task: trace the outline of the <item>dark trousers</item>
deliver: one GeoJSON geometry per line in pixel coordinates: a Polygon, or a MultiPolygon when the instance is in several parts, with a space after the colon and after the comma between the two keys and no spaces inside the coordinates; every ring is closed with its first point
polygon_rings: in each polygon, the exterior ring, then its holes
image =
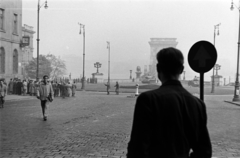
{"type": "Polygon", "coordinates": [[[4,107],[4,102],[5,102],[4,98],[0,96],[0,107],[4,107]]]}
{"type": "Polygon", "coordinates": [[[48,101],[46,100],[41,100],[41,105],[43,116],[47,116],[48,114],[48,101]]]}

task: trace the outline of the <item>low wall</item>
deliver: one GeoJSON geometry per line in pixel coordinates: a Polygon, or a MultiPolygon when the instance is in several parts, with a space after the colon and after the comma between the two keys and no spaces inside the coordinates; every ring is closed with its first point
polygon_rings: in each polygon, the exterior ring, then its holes
{"type": "MultiPolygon", "coordinates": [[[[124,83],[132,83],[133,82],[132,79],[110,79],[110,83],[117,83],[115,82],[124,83]]],[[[108,79],[104,79],[103,81],[102,79],[102,82],[107,83],[108,81],[108,79]]],[[[100,83],[101,83],[101,82],[100,81],[100,83]]]]}

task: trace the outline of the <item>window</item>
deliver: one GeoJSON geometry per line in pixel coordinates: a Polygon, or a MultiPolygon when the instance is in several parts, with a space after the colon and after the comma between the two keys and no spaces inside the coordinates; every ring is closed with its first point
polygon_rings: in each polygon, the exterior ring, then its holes
{"type": "Polygon", "coordinates": [[[13,74],[17,74],[18,72],[18,53],[16,49],[15,49],[13,53],[13,74]]]}
{"type": "Polygon", "coordinates": [[[13,33],[16,34],[17,34],[17,30],[18,20],[17,21],[18,17],[17,14],[14,14],[13,28],[13,33]]]}
{"type": "Polygon", "coordinates": [[[0,8],[0,30],[4,30],[4,10],[0,8]]]}
{"type": "Polygon", "coordinates": [[[5,72],[5,52],[3,47],[1,47],[0,50],[0,74],[6,73],[5,72]]]}

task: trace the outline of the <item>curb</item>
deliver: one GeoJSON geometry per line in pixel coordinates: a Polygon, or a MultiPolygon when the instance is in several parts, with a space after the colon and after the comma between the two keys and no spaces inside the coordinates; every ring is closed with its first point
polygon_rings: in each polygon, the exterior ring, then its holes
{"type": "Polygon", "coordinates": [[[239,106],[240,106],[240,103],[238,103],[230,101],[224,100],[224,102],[225,102],[239,106]]]}
{"type": "MultiPolygon", "coordinates": [[[[102,91],[94,90],[85,90],[82,92],[86,91],[87,92],[105,92],[106,94],[106,91],[102,91]]],[[[125,91],[119,91],[119,93],[132,93],[133,95],[133,92],[125,91]]],[[[111,93],[112,92],[113,93],[117,93],[114,91],[108,91],[111,93]]],[[[81,90],[75,90],[78,91],[83,91],[81,90]]],[[[135,96],[135,91],[134,94],[135,96]]]]}

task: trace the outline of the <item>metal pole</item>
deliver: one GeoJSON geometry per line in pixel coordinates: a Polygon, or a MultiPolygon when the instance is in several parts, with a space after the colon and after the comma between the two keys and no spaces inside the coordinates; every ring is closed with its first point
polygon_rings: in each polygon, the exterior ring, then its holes
{"type": "MultiPolygon", "coordinates": [[[[215,83],[214,78],[214,74],[215,64],[213,67],[212,83],[212,88],[211,93],[214,93],[215,89],[215,85],[214,81],[215,83]]],[[[215,42],[216,32],[215,34],[216,30],[215,32],[216,28],[216,24],[214,27],[214,45],[215,47],[215,42]]]]}
{"type": "Polygon", "coordinates": [[[204,100],[204,73],[200,73],[200,98],[203,102],[204,100]]]}
{"type": "Polygon", "coordinates": [[[108,42],[109,55],[108,58],[109,59],[108,64],[108,83],[110,86],[110,42],[108,42]]]}
{"type": "Polygon", "coordinates": [[[233,101],[240,101],[239,94],[239,55],[240,51],[239,53],[240,49],[240,8],[238,8],[239,12],[239,29],[238,44],[238,48],[237,63],[237,67],[236,80],[235,85],[234,96],[233,101]]]}
{"type": "Polygon", "coordinates": [[[82,86],[82,90],[85,90],[85,25],[81,25],[83,26],[83,73],[82,86]]]}
{"type": "Polygon", "coordinates": [[[39,77],[39,40],[40,42],[39,35],[39,18],[40,6],[39,2],[40,4],[40,0],[38,0],[38,10],[37,15],[38,13],[37,18],[37,68],[36,77],[36,81],[39,77]]]}

